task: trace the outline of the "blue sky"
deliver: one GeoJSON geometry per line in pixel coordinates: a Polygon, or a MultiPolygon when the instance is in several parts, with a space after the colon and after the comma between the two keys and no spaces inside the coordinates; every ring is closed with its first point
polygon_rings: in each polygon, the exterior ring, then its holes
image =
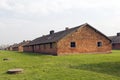
{"type": "Polygon", "coordinates": [[[1,36],[0,44],[11,44],[20,42],[24,40],[31,40],[40,36],[48,34],[50,30],[55,30],[55,32],[66,29],[64,28],[66,27],[74,27],[82,24],[87,22],[88,23],[103,33],[108,36],[115,35],[116,35],[117,32],[120,32],[120,0],[50,0],[52,1],[48,0],[0,0],[0,38],[1,36]]]}

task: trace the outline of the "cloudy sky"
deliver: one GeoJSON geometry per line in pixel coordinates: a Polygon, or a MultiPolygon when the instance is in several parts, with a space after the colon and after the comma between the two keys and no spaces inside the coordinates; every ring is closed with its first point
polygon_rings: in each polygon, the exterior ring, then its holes
{"type": "Polygon", "coordinates": [[[112,35],[116,35],[117,32],[120,32],[120,0],[0,0],[0,44],[9,44],[16,43],[20,42],[24,40],[31,40],[33,39],[49,33],[50,30],[60,31],[65,29],[65,27],[74,27],[82,24],[87,22],[88,23],[103,33],[108,36],[112,35]]]}

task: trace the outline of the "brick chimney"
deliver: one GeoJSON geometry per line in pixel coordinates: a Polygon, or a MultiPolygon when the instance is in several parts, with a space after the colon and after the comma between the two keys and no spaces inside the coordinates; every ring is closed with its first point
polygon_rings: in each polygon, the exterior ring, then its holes
{"type": "Polygon", "coordinates": [[[52,34],[54,34],[54,30],[51,30],[50,32],[50,36],[52,34]]]}
{"type": "Polygon", "coordinates": [[[65,30],[69,30],[69,27],[66,27],[65,30]]]}
{"type": "Polygon", "coordinates": [[[24,39],[23,42],[26,42],[24,39]]]}
{"type": "Polygon", "coordinates": [[[120,32],[116,34],[118,35],[116,36],[120,36],[120,32]]]}

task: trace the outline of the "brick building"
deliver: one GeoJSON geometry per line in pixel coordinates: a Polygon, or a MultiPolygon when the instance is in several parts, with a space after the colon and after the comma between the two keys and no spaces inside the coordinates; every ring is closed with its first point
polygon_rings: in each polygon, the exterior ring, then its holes
{"type": "Polygon", "coordinates": [[[115,36],[110,36],[109,38],[111,39],[112,43],[112,49],[115,50],[120,50],[120,33],[116,33],[118,34],[115,36]]]}
{"type": "Polygon", "coordinates": [[[12,51],[18,51],[18,45],[20,45],[16,43],[10,46],[10,47],[12,51]]]}
{"type": "Polygon", "coordinates": [[[5,49],[11,51],[12,51],[13,47],[12,49],[12,45],[10,45],[10,46],[5,49]]]}
{"type": "Polygon", "coordinates": [[[8,50],[15,51],[23,52],[23,46],[28,44],[30,41],[25,41],[25,40],[22,42],[17,44],[17,43],[12,45],[8,47],[8,50]]]}
{"type": "Polygon", "coordinates": [[[30,41],[29,40],[25,41],[24,39],[24,41],[18,44],[18,50],[19,52],[23,52],[23,46],[28,44],[30,41]]]}
{"type": "Polygon", "coordinates": [[[54,30],[50,31],[50,34],[46,35],[43,36],[35,39],[28,44],[24,46],[24,51],[27,52],[34,52],[48,54],[59,55],[70,54],[87,53],[107,53],[111,52],[111,40],[99,31],[94,28],[90,25],[86,23],[84,24],[83,24],[79,26],[72,28],[66,28],[65,30],[58,32],[54,33],[54,30]]]}

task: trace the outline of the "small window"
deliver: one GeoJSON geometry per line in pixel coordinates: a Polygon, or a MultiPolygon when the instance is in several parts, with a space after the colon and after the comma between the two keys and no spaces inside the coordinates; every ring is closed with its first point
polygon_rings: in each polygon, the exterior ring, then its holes
{"type": "Polygon", "coordinates": [[[53,44],[51,42],[50,44],[50,48],[53,48],[53,44]]]}
{"type": "Polygon", "coordinates": [[[74,48],[75,46],[76,48],[76,43],[75,42],[71,42],[71,45],[70,46],[74,48]]]}
{"type": "Polygon", "coordinates": [[[102,42],[98,42],[97,45],[99,47],[103,46],[102,45],[102,42]]]}

